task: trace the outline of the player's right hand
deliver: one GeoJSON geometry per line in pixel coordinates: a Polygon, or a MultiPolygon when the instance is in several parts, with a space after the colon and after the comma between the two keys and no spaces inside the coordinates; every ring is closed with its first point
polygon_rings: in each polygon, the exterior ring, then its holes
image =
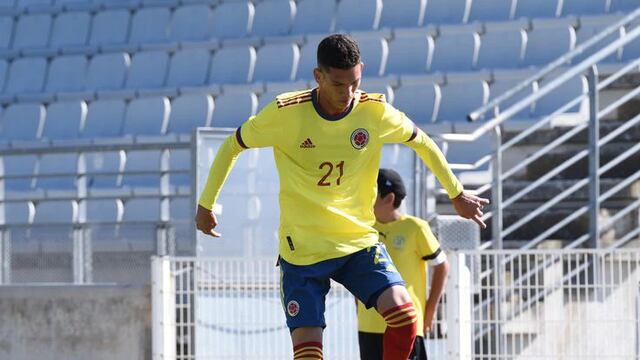
{"type": "Polygon", "coordinates": [[[205,234],[215,237],[219,237],[222,235],[214,230],[218,223],[215,214],[210,210],[198,204],[197,211],[195,220],[196,224],[196,228],[205,234]]]}

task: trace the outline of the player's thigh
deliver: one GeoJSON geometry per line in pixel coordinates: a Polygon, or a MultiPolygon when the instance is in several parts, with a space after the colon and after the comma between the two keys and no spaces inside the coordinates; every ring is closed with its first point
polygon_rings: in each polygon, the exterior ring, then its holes
{"type": "Polygon", "coordinates": [[[324,316],[325,306],[325,299],[330,287],[330,282],[329,278],[316,277],[309,277],[307,272],[303,276],[300,271],[296,271],[296,267],[281,261],[280,265],[281,269],[281,298],[286,318],[287,325],[292,331],[298,328],[317,327],[323,329],[326,325],[324,316]]]}
{"type": "Polygon", "coordinates": [[[358,337],[360,356],[360,360],[382,360],[383,350],[383,334],[379,334],[363,332],[358,332],[358,337]]]}
{"type": "Polygon", "coordinates": [[[399,274],[385,248],[381,243],[376,245],[359,251],[350,255],[350,257],[340,269],[334,274],[333,278],[342,284],[368,308],[376,305],[376,301],[379,296],[389,288],[398,285],[405,285],[400,274],[399,274]]]}
{"type": "Polygon", "coordinates": [[[388,310],[398,306],[412,302],[411,298],[407,290],[404,285],[395,285],[386,289],[379,295],[377,299],[376,306],[377,311],[381,314],[385,313],[388,310]]]}

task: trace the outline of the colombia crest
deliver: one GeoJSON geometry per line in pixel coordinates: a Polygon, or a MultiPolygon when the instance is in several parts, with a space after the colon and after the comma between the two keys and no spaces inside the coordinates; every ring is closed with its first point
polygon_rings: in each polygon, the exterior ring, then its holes
{"type": "Polygon", "coordinates": [[[357,128],[359,129],[354,130],[350,137],[351,143],[354,148],[359,150],[363,148],[368,144],[369,140],[369,134],[366,129],[362,128],[357,128]]]}

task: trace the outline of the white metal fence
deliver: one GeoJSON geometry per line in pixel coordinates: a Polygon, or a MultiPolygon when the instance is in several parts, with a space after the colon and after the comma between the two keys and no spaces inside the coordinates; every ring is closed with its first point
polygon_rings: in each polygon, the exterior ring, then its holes
{"type": "MultiPolygon", "coordinates": [[[[449,254],[451,268],[446,295],[434,330],[426,342],[431,359],[639,359],[639,317],[640,250],[533,250],[529,251],[462,251],[449,254]]],[[[279,292],[279,272],[272,259],[186,258],[161,257],[153,259],[153,359],[292,359],[290,341],[281,306],[279,292]]],[[[327,328],[324,335],[325,359],[358,359],[355,308],[352,295],[335,283],[326,301],[327,328]]]]}

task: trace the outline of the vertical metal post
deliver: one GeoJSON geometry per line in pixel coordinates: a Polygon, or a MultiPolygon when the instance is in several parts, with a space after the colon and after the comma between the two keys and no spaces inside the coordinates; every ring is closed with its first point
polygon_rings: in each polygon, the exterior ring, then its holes
{"type": "Polygon", "coordinates": [[[471,300],[472,296],[471,291],[471,277],[469,269],[466,263],[467,255],[470,259],[475,255],[468,255],[461,253],[454,253],[449,256],[450,269],[446,286],[447,301],[446,306],[447,336],[446,342],[447,352],[447,359],[457,359],[461,360],[471,358],[472,352],[472,345],[471,300]]]}
{"type": "Polygon", "coordinates": [[[502,135],[500,126],[496,126],[494,129],[495,133],[495,150],[492,167],[493,186],[492,187],[492,217],[491,221],[492,225],[493,249],[503,249],[503,243],[502,233],[503,225],[502,196],[502,151],[501,147],[502,143],[502,135]]]}
{"type": "Polygon", "coordinates": [[[10,231],[6,229],[2,229],[0,232],[0,284],[11,284],[11,236],[10,231]]]}
{"type": "Polygon", "coordinates": [[[171,359],[176,359],[176,330],[175,285],[171,268],[171,262],[169,258],[163,257],[152,257],[152,319],[152,360],[171,359]]]}
{"type": "Polygon", "coordinates": [[[91,247],[88,243],[90,240],[86,230],[86,200],[88,192],[87,188],[86,163],[85,154],[81,153],[78,158],[77,168],[78,172],[76,179],[76,187],[78,202],[78,222],[73,232],[73,266],[74,284],[80,284],[92,282],[92,258],[91,247]]]}
{"type": "Polygon", "coordinates": [[[636,359],[640,359],[640,284],[638,284],[638,288],[636,294],[636,359]]]}
{"type": "Polygon", "coordinates": [[[598,73],[597,68],[594,64],[590,69],[588,73],[589,109],[588,143],[589,149],[589,242],[588,244],[590,248],[600,248],[600,239],[599,215],[600,209],[600,181],[598,172],[600,166],[599,131],[599,120],[598,113],[599,109],[598,80],[598,73]]]}

